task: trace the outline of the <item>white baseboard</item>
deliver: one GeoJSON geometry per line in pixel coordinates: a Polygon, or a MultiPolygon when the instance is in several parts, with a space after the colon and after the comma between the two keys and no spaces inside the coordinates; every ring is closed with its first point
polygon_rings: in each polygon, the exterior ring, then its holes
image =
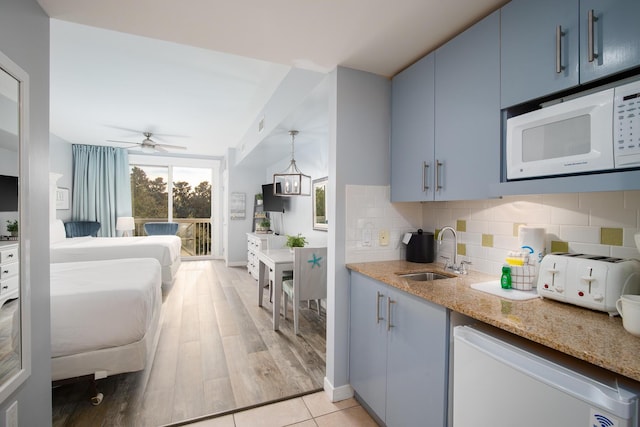
{"type": "Polygon", "coordinates": [[[227,260],[226,265],[228,267],[246,267],[248,262],[244,261],[229,262],[227,260]]]}
{"type": "Polygon", "coordinates": [[[334,387],[326,376],[324,379],[324,390],[327,394],[331,402],[335,402],[348,399],[354,397],[354,392],[352,388],[349,384],[342,386],[334,387]]]}

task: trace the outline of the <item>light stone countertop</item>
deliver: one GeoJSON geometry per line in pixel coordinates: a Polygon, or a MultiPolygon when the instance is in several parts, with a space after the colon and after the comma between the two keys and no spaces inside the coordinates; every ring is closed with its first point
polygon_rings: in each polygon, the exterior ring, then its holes
{"type": "Polygon", "coordinates": [[[347,268],[409,293],[491,325],[640,382],[640,338],[630,334],[623,328],[621,317],[610,317],[607,313],[595,311],[547,299],[534,299],[522,301],[509,300],[470,288],[471,284],[497,279],[499,277],[471,271],[468,275],[426,282],[412,281],[398,277],[397,273],[407,273],[425,271],[443,271],[441,263],[423,264],[398,260],[348,264],[347,268]]]}

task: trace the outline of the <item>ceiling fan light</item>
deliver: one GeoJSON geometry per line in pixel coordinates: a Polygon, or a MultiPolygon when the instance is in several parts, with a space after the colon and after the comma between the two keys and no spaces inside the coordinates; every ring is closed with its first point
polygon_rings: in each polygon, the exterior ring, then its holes
{"type": "Polygon", "coordinates": [[[146,145],[142,145],[141,147],[141,151],[144,153],[148,153],[148,154],[156,152],[153,146],[146,145]]]}

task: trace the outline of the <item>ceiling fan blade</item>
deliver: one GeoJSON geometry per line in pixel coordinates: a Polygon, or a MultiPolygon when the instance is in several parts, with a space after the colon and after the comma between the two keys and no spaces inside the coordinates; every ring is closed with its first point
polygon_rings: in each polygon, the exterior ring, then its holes
{"type": "Polygon", "coordinates": [[[157,144],[152,148],[156,151],[159,152],[167,152],[169,151],[163,148],[157,144]]]}
{"type": "Polygon", "coordinates": [[[115,140],[106,140],[106,142],[111,142],[123,144],[128,144],[132,146],[138,145],[142,145],[140,143],[136,142],[129,141],[115,140]]]}
{"type": "Polygon", "coordinates": [[[172,145],[168,144],[160,143],[156,143],[155,146],[156,148],[160,147],[173,149],[177,149],[186,150],[187,148],[188,147],[172,145]]]}

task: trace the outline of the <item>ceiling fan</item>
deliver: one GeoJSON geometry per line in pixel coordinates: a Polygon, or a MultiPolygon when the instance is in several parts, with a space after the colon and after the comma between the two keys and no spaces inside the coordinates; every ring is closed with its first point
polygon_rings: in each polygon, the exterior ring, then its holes
{"type": "Polygon", "coordinates": [[[167,148],[168,149],[186,150],[186,147],[161,143],[159,143],[151,139],[153,133],[149,132],[143,132],[144,139],[140,142],[136,142],[115,140],[106,140],[109,142],[123,143],[128,144],[132,144],[131,147],[126,147],[130,149],[138,147],[139,146],[141,150],[146,153],[161,152],[168,152],[167,148]]]}

